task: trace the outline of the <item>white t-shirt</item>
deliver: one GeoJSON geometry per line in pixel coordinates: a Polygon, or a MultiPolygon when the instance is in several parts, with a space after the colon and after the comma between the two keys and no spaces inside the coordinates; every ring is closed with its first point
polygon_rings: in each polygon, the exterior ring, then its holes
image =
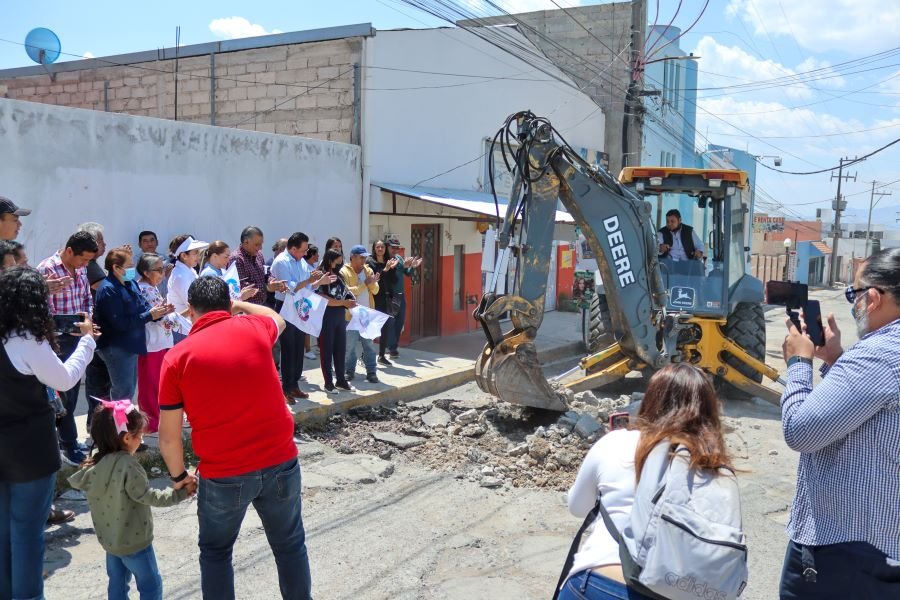
{"type": "Polygon", "coordinates": [[[188,290],[190,286],[198,277],[198,273],[178,260],[168,280],[167,299],[168,303],[173,304],[177,313],[182,313],[188,309],[188,290]]]}
{"type": "MultiPolygon", "coordinates": [[[[628,523],[635,496],[636,480],[634,458],[640,435],[639,431],[620,429],[609,433],[596,442],[588,453],[568,494],[568,507],[571,513],[583,520],[595,505],[599,492],[604,505],[618,529],[622,531],[628,523]]],[[[593,525],[587,530],[580,549],[575,555],[570,577],[582,571],[606,565],[620,565],[618,545],[606,529],[602,516],[598,515],[593,525]]]]}
{"type": "Polygon", "coordinates": [[[70,390],[80,381],[93,357],[96,346],[95,340],[90,336],[81,337],[75,350],[65,362],[61,361],[47,341],[36,342],[31,335],[20,336],[13,334],[3,344],[10,361],[15,369],[23,375],[33,375],[43,384],[55,390],[70,390]]]}
{"type": "MultiPolygon", "coordinates": [[[[174,344],[173,331],[173,323],[174,315],[170,314],[156,321],[151,321],[145,324],[146,340],[146,348],[148,353],[152,353],[167,349],[172,348],[174,344]]],[[[157,288],[142,280],[139,284],[140,291],[151,307],[163,306],[165,301],[157,288]]]]}

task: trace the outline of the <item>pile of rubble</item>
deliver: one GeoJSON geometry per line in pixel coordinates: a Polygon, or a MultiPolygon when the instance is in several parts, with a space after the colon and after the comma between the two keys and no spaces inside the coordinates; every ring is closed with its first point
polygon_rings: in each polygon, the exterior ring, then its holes
{"type": "Polygon", "coordinates": [[[631,396],[599,397],[588,391],[567,397],[571,410],[563,414],[526,408],[500,402],[486,394],[475,394],[466,399],[432,398],[399,404],[393,407],[361,407],[331,418],[324,426],[306,431],[310,436],[342,453],[368,453],[388,459],[400,453],[404,457],[434,469],[451,472],[489,488],[508,486],[548,488],[563,491],[569,488],[587,451],[596,440],[606,433],[609,414],[623,410],[636,399],[631,396]]]}

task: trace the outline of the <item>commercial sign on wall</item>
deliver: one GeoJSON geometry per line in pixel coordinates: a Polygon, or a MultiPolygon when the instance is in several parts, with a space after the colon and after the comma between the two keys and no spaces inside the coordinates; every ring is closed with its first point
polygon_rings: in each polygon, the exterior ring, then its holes
{"type": "Polygon", "coordinates": [[[753,218],[753,233],[784,232],[785,217],[772,217],[764,215],[755,215],[753,218]]]}

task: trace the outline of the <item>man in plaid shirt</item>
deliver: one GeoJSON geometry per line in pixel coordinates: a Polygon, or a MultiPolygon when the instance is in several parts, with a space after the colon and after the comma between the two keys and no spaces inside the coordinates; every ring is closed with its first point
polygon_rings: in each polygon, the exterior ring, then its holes
{"type": "MultiPolygon", "coordinates": [[[[71,236],[66,243],[65,248],[40,263],[37,270],[46,277],[56,278],[71,277],[72,284],[50,294],[49,301],[51,313],[57,315],[92,314],[93,304],[90,284],[88,280],[86,266],[97,255],[99,248],[96,239],[89,233],[82,230],[71,236]]],[[[78,465],[85,459],[84,448],[80,446],[77,440],[77,431],[74,418],[81,382],[79,381],[71,390],[57,390],[67,411],[66,416],[58,420],[57,424],[63,456],[67,462],[78,465]]],[[[80,338],[69,335],[63,335],[58,338],[60,360],[64,361],[73,353],[80,338]]]]}
{"type": "Polygon", "coordinates": [[[825,325],[825,345],[815,349],[812,340],[791,324],[782,349],[788,366],[787,384],[782,399],[782,425],[787,445],[800,453],[797,488],[787,529],[790,538],[781,581],[781,600],[877,599],[900,598],[900,247],[873,254],[845,293],[857,326],[860,341],[843,351],[833,314],[825,325]],[[813,390],[813,356],[823,359],[823,381],[813,390]]]}

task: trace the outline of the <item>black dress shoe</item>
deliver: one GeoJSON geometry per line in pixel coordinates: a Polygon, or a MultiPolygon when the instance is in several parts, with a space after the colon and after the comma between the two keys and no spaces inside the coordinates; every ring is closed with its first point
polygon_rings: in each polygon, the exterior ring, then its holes
{"type": "Polygon", "coordinates": [[[368,382],[374,384],[380,383],[379,379],[377,378],[376,374],[369,374],[371,375],[367,375],[366,380],[368,382]]]}
{"type": "Polygon", "coordinates": [[[58,525],[72,521],[75,517],[74,511],[63,509],[57,509],[52,506],[47,520],[47,524],[52,525],[58,525]]]}
{"type": "Polygon", "coordinates": [[[393,363],[386,357],[386,356],[382,355],[378,357],[378,363],[385,366],[392,366],[393,363]]]}
{"type": "Polygon", "coordinates": [[[352,391],[353,389],[347,381],[339,381],[336,383],[336,387],[347,391],[352,391]]]}
{"type": "Polygon", "coordinates": [[[323,388],[328,392],[333,392],[335,389],[335,385],[330,383],[326,383],[323,388]]]}

